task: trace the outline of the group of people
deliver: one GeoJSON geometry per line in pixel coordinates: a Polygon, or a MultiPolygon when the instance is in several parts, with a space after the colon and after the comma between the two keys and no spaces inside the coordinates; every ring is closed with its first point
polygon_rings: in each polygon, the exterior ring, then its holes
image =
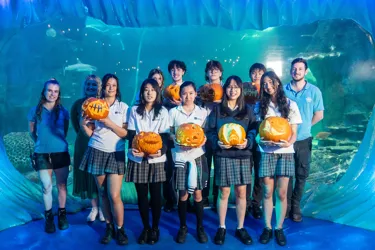
{"type": "Polygon", "coordinates": [[[97,218],[106,222],[106,230],[100,242],[107,245],[114,237],[121,246],[129,243],[124,228],[124,207],[121,198],[122,181],[134,182],[137,194],[139,210],[143,225],[143,230],[138,239],[139,244],[155,244],[160,239],[159,222],[163,205],[162,190],[165,202],[163,211],[170,212],[177,202],[180,225],[175,242],[184,243],[188,232],[186,216],[189,209],[195,213],[197,238],[200,243],[209,241],[204,228],[204,207],[209,205],[208,197],[210,192],[210,174],[212,162],[214,167],[213,200],[212,206],[218,214],[219,226],[214,237],[214,244],[224,245],[226,233],[225,222],[231,186],[235,189],[237,224],[235,235],[243,244],[252,244],[252,239],[243,225],[245,216],[250,213],[257,219],[264,218],[264,229],[258,240],[266,245],[274,235],[279,245],[286,245],[287,241],[283,229],[284,219],[288,217],[297,222],[302,221],[300,203],[309,169],[312,145],[311,127],[323,118],[323,105],[322,94],[318,88],[305,80],[308,68],[306,60],[297,57],[291,64],[290,72],[292,80],[284,86],[274,71],[267,71],[263,64],[255,63],[249,70],[250,82],[243,82],[239,76],[230,76],[223,82],[223,68],[219,61],[209,61],[204,71],[207,84],[221,84],[224,92],[222,99],[214,102],[205,102],[199,98],[196,84],[182,79],[187,70],[184,61],[171,60],[167,68],[173,81],[172,85],[179,85],[180,100],[163,98],[164,76],[160,69],[153,69],[141,85],[136,102],[131,108],[121,100],[119,80],[115,74],[107,74],[101,79],[94,75],[88,76],[84,83],[84,98],[77,100],[69,113],[60,103],[60,86],[56,79],[50,79],[44,85],[38,105],[30,110],[28,117],[31,136],[35,142],[33,165],[38,172],[43,186],[43,197],[45,208],[45,232],[50,233],[56,232],[52,207],[52,172],[55,172],[58,191],[58,229],[63,230],[69,227],[65,207],[70,158],[66,138],[70,118],[77,134],[74,156],[74,182],[73,195],[91,199],[92,209],[86,220],[93,221],[97,218]],[[292,129],[292,134],[288,141],[271,142],[259,137],[259,124],[272,115],[287,119],[292,129]],[[192,123],[204,128],[205,136],[203,143],[194,148],[177,144],[175,134],[179,126],[186,123],[192,123]],[[132,139],[141,132],[154,132],[162,137],[162,147],[157,153],[146,155],[132,147],[132,139]],[[240,124],[246,132],[246,138],[242,144],[231,146],[223,144],[218,137],[219,128],[226,123],[240,124]],[[83,102],[90,97],[105,99],[109,107],[109,117],[99,120],[92,120],[83,114],[81,108],[83,102]],[[275,204],[276,226],[271,226],[271,220],[274,205],[273,196],[275,190],[275,204]],[[254,172],[253,198],[251,201],[252,172],[254,172]],[[128,152],[125,156],[125,140],[129,141],[128,152]],[[152,220],[150,225],[149,207],[152,213],[152,220]],[[194,206],[188,201],[193,196],[194,206]]]}

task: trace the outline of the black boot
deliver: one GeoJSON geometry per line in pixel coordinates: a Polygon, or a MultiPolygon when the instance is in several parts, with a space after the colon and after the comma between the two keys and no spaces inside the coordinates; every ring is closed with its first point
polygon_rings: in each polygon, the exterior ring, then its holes
{"type": "Polygon", "coordinates": [[[103,244],[108,244],[112,239],[113,238],[115,237],[114,224],[112,223],[107,223],[106,226],[106,230],[104,236],[101,238],[100,242],[103,244]]]}
{"type": "Polygon", "coordinates": [[[149,239],[148,240],[148,244],[152,245],[158,242],[159,240],[160,232],[158,228],[152,228],[149,239]]]}
{"type": "Polygon", "coordinates": [[[45,211],[45,232],[48,233],[54,233],[56,230],[54,222],[54,216],[52,212],[52,209],[51,209],[47,211],[45,211]]]}
{"type": "Polygon", "coordinates": [[[124,227],[119,228],[121,229],[117,229],[117,244],[120,245],[127,245],[128,243],[128,238],[125,232],[124,227]]]}
{"type": "Polygon", "coordinates": [[[58,211],[58,228],[61,230],[67,230],[65,229],[69,228],[69,224],[66,216],[66,209],[64,208],[59,208],[58,211]]]}

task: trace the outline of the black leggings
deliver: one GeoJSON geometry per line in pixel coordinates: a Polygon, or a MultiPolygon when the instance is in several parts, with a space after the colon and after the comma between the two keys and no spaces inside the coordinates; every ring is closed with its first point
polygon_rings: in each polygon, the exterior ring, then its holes
{"type": "Polygon", "coordinates": [[[161,197],[161,189],[162,183],[135,183],[135,185],[138,197],[138,205],[143,224],[145,229],[150,229],[149,220],[149,214],[148,189],[150,193],[150,200],[152,215],[152,228],[158,228],[159,221],[161,216],[161,206],[162,202],[161,197]]]}

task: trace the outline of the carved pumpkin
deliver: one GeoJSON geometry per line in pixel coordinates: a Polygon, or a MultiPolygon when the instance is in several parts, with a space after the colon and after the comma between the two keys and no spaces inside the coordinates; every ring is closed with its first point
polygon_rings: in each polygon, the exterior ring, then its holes
{"type": "Polygon", "coordinates": [[[222,126],[219,131],[218,135],[219,139],[223,144],[232,146],[242,144],[246,138],[246,133],[244,129],[241,125],[234,123],[227,123],[222,126]]]}
{"type": "Polygon", "coordinates": [[[260,87],[261,86],[254,83],[249,82],[245,82],[243,85],[243,91],[245,102],[248,104],[255,104],[259,99],[260,87]]]}
{"type": "Polygon", "coordinates": [[[104,100],[91,97],[86,100],[82,105],[82,109],[85,115],[92,119],[97,120],[103,119],[107,117],[109,113],[109,107],[106,101],[104,100]]]}
{"type": "Polygon", "coordinates": [[[267,141],[280,142],[280,140],[283,140],[288,141],[292,133],[292,131],[291,127],[289,123],[285,118],[279,117],[267,117],[261,124],[259,130],[260,137],[267,141]]]}
{"type": "Polygon", "coordinates": [[[201,146],[204,141],[205,137],[204,131],[203,130],[199,125],[192,123],[186,123],[179,126],[176,132],[176,141],[179,145],[184,146],[193,147],[197,147],[201,146]]]}
{"type": "Polygon", "coordinates": [[[133,139],[132,144],[132,148],[137,149],[137,150],[146,154],[156,154],[162,147],[162,139],[160,135],[156,133],[152,132],[140,132],[140,133],[136,135],[133,139]]]}
{"type": "Polygon", "coordinates": [[[180,86],[178,85],[168,85],[164,90],[163,95],[164,97],[175,101],[179,101],[180,99],[179,90],[180,92],[180,86]]]}
{"type": "Polygon", "coordinates": [[[198,91],[198,95],[203,102],[212,102],[217,101],[222,99],[223,93],[223,89],[221,85],[216,83],[214,84],[206,84],[200,87],[198,91]]]}

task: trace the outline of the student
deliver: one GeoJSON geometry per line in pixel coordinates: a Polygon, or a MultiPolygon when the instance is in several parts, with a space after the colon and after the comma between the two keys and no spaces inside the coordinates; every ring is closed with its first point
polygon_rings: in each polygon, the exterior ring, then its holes
{"type": "Polygon", "coordinates": [[[149,243],[154,245],[159,239],[159,222],[161,214],[161,191],[162,183],[166,181],[166,173],[164,167],[166,159],[166,152],[170,129],[167,109],[162,106],[161,101],[161,90],[156,80],[152,79],[146,79],[141,86],[139,99],[142,101],[137,105],[132,107],[130,112],[128,124],[128,137],[129,141],[128,162],[128,166],[126,180],[128,182],[134,182],[136,188],[138,199],[138,205],[144,228],[138,239],[139,244],[149,243]],[[141,132],[154,132],[160,135],[163,141],[163,148],[154,154],[146,155],[136,149],[132,148],[133,137],[141,132]],[[148,193],[150,193],[151,200],[152,222],[152,229],[149,224],[149,208],[148,193]]]}
{"type": "Polygon", "coordinates": [[[105,221],[104,216],[100,207],[98,197],[98,192],[94,176],[93,176],[85,171],[81,171],[79,168],[84,154],[86,150],[88,145],[89,139],[81,129],[80,126],[80,120],[82,116],[82,105],[84,101],[88,98],[93,97],[99,97],[101,92],[101,87],[102,83],[100,78],[94,75],[90,75],[86,77],[83,86],[83,91],[84,97],[79,99],[72,105],[71,112],[71,119],[72,125],[77,135],[75,142],[74,151],[74,161],[73,184],[73,195],[80,197],[83,199],[91,199],[91,203],[92,207],[91,211],[87,217],[87,221],[91,222],[95,221],[96,217],[99,216],[99,220],[103,222],[105,221]]]}
{"type": "MultiPolygon", "coordinates": [[[[262,186],[261,181],[259,177],[259,166],[261,153],[257,150],[258,146],[256,142],[252,149],[253,162],[254,168],[254,182],[252,196],[252,201],[251,198],[251,185],[247,185],[246,189],[247,207],[247,214],[251,213],[255,219],[260,219],[262,215],[262,211],[260,208],[262,196],[262,186]]],[[[260,96],[260,82],[262,75],[266,72],[266,68],[263,64],[259,63],[255,63],[250,67],[249,72],[250,82],[244,83],[244,88],[245,102],[250,105],[254,107],[257,102],[259,102],[260,96]]]]}
{"type": "MultiPolygon", "coordinates": [[[[205,76],[206,84],[218,84],[223,85],[222,79],[223,75],[223,69],[222,64],[218,61],[214,60],[210,60],[206,65],[205,70],[205,76]]],[[[207,140],[205,147],[206,152],[205,155],[207,159],[209,174],[209,178],[211,175],[211,170],[213,155],[212,147],[209,140],[207,140]]],[[[207,187],[203,189],[202,195],[203,197],[203,203],[204,207],[209,207],[209,194],[211,182],[210,181],[211,178],[208,179],[207,187]]],[[[213,188],[212,190],[213,200],[212,208],[215,212],[217,208],[218,187],[213,182],[213,188]]],[[[206,108],[209,114],[217,104],[221,102],[221,100],[209,103],[210,102],[202,102],[201,106],[206,108]]]]}
{"type": "Polygon", "coordinates": [[[265,227],[260,237],[261,244],[267,244],[272,237],[273,233],[271,223],[273,208],[273,193],[276,189],[276,199],[275,210],[276,220],[275,235],[277,243],[281,246],[285,246],[287,242],[283,230],[283,224],[287,206],[287,193],[289,178],[294,175],[294,161],[293,157],[294,153],[293,145],[296,140],[297,134],[297,125],[302,123],[301,117],[296,103],[287,98],[284,92],[282,84],[279,78],[272,70],[263,74],[261,81],[261,99],[259,105],[259,110],[258,114],[262,121],[267,118],[273,116],[282,117],[288,120],[292,130],[292,134],[288,141],[274,142],[266,142],[261,138],[259,146],[261,157],[259,172],[259,176],[262,180],[263,186],[263,212],[265,227]]]}
{"type": "Polygon", "coordinates": [[[95,176],[98,189],[102,198],[102,207],[106,223],[106,230],[105,234],[101,239],[101,244],[108,244],[115,235],[119,245],[124,245],[128,243],[128,238],[123,227],[124,213],[124,207],[121,198],[121,190],[123,178],[125,171],[125,138],[127,135],[127,119],[128,105],[121,101],[121,97],[119,81],[116,75],[112,74],[106,74],[102,80],[103,86],[101,94],[101,98],[105,100],[110,108],[109,117],[94,122],[94,126],[92,126],[93,122],[88,117],[84,117],[81,122],[81,127],[86,134],[90,138],[88,146],[80,166],[80,169],[89,173],[95,176]],[[117,228],[117,234],[115,234],[115,228],[113,220],[115,221],[117,228]]]}
{"type": "Polygon", "coordinates": [[[226,81],[224,85],[224,94],[222,102],[211,112],[208,121],[208,130],[207,135],[213,147],[215,158],[215,184],[219,187],[218,212],[220,224],[214,239],[215,244],[221,245],[224,244],[226,232],[225,221],[231,185],[235,185],[236,199],[237,228],[235,235],[246,245],[252,244],[252,239],[244,227],[244,220],[246,209],[246,185],[251,184],[251,167],[252,163],[251,158],[252,154],[251,150],[254,143],[257,123],[251,107],[245,104],[243,93],[243,85],[241,79],[237,76],[230,76],[226,81]],[[218,140],[218,133],[221,127],[227,123],[236,123],[242,126],[246,132],[246,140],[241,144],[233,146],[225,145],[218,140]]]}
{"type": "MultiPolygon", "coordinates": [[[[150,71],[148,75],[148,79],[152,79],[151,78],[157,81],[158,84],[160,89],[163,90],[164,86],[164,75],[162,71],[160,69],[156,68],[150,71]]],[[[139,104],[140,100],[139,98],[140,94],[141,93],[137,92],[136,97],[135,103],[138,104],[139,104]]],[[[162,96],[161,99],[163,100],[162,96]]]]}
{"type": "Polygon", "coordinates": [[[59,205],[58,214],[58,227],[61,231],[67,229],[69,225],[66,215],[66,208],[65,210],[67,191],[67,180],[69,172],[70,158],[68,151],[68,144],[66,138],[69,125],[69,113],[61,104],[61,100],[60,83],[53,78],[44,83],[40,99],[36,107],[33,107],[28,114],[29,128],[30,134],[35,144],[33,158],[33,167],[38,172],[43,188],[43,199],[45,210],[45,232],[52,233],[56,232],[54,221],[54,216],[52,210],[52,173],[55,173],[58,192],[58,201],[59,205]]]}
{"type": "Polygon", "coordinates": [[[323,119],[324,113],[324,108],[322,94],[319,88],[305,80],[305,76],[308,71],[307,61],[302,58],[297,58],[292,61],[290,72],[293,80],[285,86],[284,89],[287,97],[296,102],[301,113],[303,123],[298,128],[298,134],[296,143],[294,145],[295,155],[294,153],[295,165],[295,179],[294,190],[293,187],[293,179],[290,177],[288,192],[288,208],[286,214],[287,218],[289,215],[294,222],[302,222],[302,215],[300,207],[300,202],[302,198],[307,177],[309,176],[310,166],[311,161],[312,143],[311,127],[323,119]]]}
{"type": "MultiPolygon", "coordinates": [[[[179,193],[178,210],[180,221],[180,228],[177,235],[176,240],[177,243],[184,243],[188,232],[186,223],[186,219],[188,196],[188,178],[195,178],[196,182],[196,187],[193,187],[194,191],[193,190],[194,203],[197,221],[197,237],[199,242],[206,243],[208,240],[207,236],[204,230],[203,221],[202,189],[207,185],[208,177],[208,170],[207,161],[204,154],[204,149],[202,148],[205,143],[205,140],[199,147],[193,148],[180,146],[176,144],[174,149],[172,151],[174,163],[175,188],[179,193]],[[195,170],[196,170],[197,176],[189,172],[195,170]]],[[[203,128],[207,115],[207,110],[194,104],[195,99],[197,95],[195,83],[187,81],[182,84],[180,88],[181,104],[169,111],[170,123],[172,138],[174,134],[179,126],[186,123],[195,123],[203,128]]]]}
{"type": "MultiPolygon", "coordinates": [[[[174,207],[174,202],[177,198],[176,197],[177,195],[174,190],[174,186],[172,177],[173,169],[173,162],[171,153],[171,149],[175,146],[174,145],[173,141],[169,140],[168,143],[166,167],[167,176],[167,180],[163,187],[163,193],[166,200],[164,207],[164,211],[169,213],[173,211],[174,207]]],[[[168,71],[171,76],[173,81],[171,85],[176,85],[180,86],[184,82],[183,77],[185,74],[187,69],[186,65],[183,61],[175,60],[171,60],[168,65],[168,71]]],[[[169,110],[181,104],[180,100],[175,101],[164,97],[163,102],[163,106],[169,110]]],[[[189,210],[192,210],[189,202],[188,204],[189,210]]]]}

